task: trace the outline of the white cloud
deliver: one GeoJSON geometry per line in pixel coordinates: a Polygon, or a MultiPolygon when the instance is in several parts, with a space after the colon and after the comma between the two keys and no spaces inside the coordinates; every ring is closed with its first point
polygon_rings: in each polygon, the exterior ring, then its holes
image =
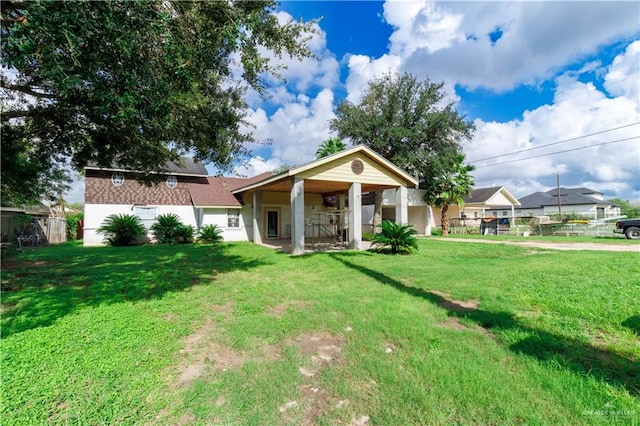
{"type": "Polygon", "coordinates": [[[614,60],[605,79],[605,87],[610,94],[614,96],[624,96],[630,99],[640,99],[640,40],[636,40],[627,47],[625,54],[617,56],[614,60]]]}
{"type": "Polygon", "coordinates": [[[282,165],[278,160],[273,158],[266,160],[260,156],[256,156],[251,158],[246,162],[240,166],[236,167],[234,170],[234,175],[241,177],[251,177],[265,172],[272,171],[278,168],[282,165]]]}
{"type": "Polygon", "coordinates": [[[553,76],[562,67],[596,51],[598,47],[616,40],[637,35],[639,29],[638,18],[640,7],[637,2],[435,2],[424,0],[420,2],[387,2],[384,6],[384,18],[396,28],[392,35],[390,52],[403,58],[403,69],[421,76],[425,71],[435,80],[453,81],[470,88],[483,87],[498,90],[509,90],[522,83],[532,84],[553,76]],[[494,43],[488,35],[498,29],[502,34],[494,43]]]}
{"type": "MultiPolygon", "coordinates": [[[[313,32],[303,34],[300,40],[308,38],[307,45],[311,52],[318,58],[305,58],[300,60],[286,56],[279,57],[263,48],[260,52],[270,60],[270,65],[282,68],[279,72],[289,85],[294,86],[297,91],[304,91],[313,86],[317,86],[329,89],[339,82],[339,64],[336,58],[326,47],[326,34],[317,24],[313,24],[313,32]]],[[[279,23],[284,24],[292,20],[292,16],[286,12],[282,11],[276,13],[279,23]]],[[[269,79],[270,83],[276,86],[283,83],[276,79],[269,79]]]]}
{"type": "MultiPolygon", "coordinates": [[[[578,81],[577,76],[567,73],[555,79],[558,86],[553,104],[540,106],[534,110],[525,112],[522,119],[503,123],[476,121],[477,131],[472,142],[465,149],[468,160],[477,160],[497,156],[501,157],[475,163],[478,167],[474,174],[478,187],[504,185],[516,196],[522,196],[540,190],[550,189],[541,183],[554,184],[553,172],[560,171],[563,186],[584,186],[604,192],[609,196],[633,200],[640,198],[640,125],[625,126],[640,121],[640,99],[629,89],[619,90],[620,96],[611,98],[590,84],[578,81]],[[584,138],[578,137],[619,127],[624,127],[584,138]],[[546,147],[541,146],[570,139],[578,139],[546,147]],[[514,152],[533,148],[533,150],[513,155],[507,155],[514,152]],[[538,157],[522,161],[512,162],[508,161],[530,157],[538,157]],[[615,142],[619,140],[633,137],[637,139],[615,142]],[[492,167],[481,167],[485,165],[503,163],[492,167]],[[552,153],[556,155],[541,156],[552,153]]],[[[605,81],[628,81],[637,70],[619,65],[638,62],[638,50],[633,46],[617,57],[609,69],[604,69],[605,81]]]]}
{"type": "Polygon", "coordinates": [[[320,143],[331,136],[329,121],[335,117],[333,110],[333,91],[324,88],[314,99],[302,94],[294,101],[283,104],[276,112],[269,117],[264,110],[259,108],[253,112],[249,120],[256,128],[254,132],[255,138],[259,140],[272,140],[271,159],[276,161],[278,165],[298,165],[312,160],[320,143]]]}
{"type": "Polygon", "coordinates": [[[364,55],[350,55],[348,61],[349,75],[346,82],[346,86],[348,94],[347,100],[356,104],[360,99],[367,86],[368,82],[387,73],[397,73],[401,63],[401,58],[394,55],[384,55],[377,59],[373,59],[364,55]]]}

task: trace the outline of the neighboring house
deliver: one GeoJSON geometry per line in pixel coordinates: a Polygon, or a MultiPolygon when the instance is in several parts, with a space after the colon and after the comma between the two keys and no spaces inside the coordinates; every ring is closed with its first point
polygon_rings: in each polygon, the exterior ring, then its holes
{"type": "MultiPolygon", "coordinates": [[[[516,210],[516,216],[547,216],[559,214],[559,208],[563,215],[576,215],[588,218],[596,219],[619,216],[620,214],[620,207],[607,201],[604,201],[602,193],[591,189],[581,187],[577,188],[568,188],[560,187],[560,204],[558,201],[558,190],[557,188],[544,192],[536,192],[519,199],[521,204],[516,210]]],[[[493,215],[506,215],[505,206],[493,209],[493,215]]]]}
{"type": "MultiPolygon", "coordinates": [[[[449,207],[448,216],[453,220],[465,219],[467,226],[480,225],[480,219],[492,215],[494,206],[510,206],[510,214],[513,215],[514,209],[520,205],[519,201],[504,187],[476,188],[470,195],[464,198],[464,204],[460,207],[454,204],[449,207]]],[[[432,227],[441,226],[441,209],[429,206],[424,200],[425,189],[408,189],[408,222],[415,227],[419,234],[430,235],[432,227]]],[[[396,213],[393,204],[393,194],[385,190],[383,194],[383,208],[382,213],[383,219],[392,219],[396,213]]],[[[373,197],[368,197],[364,215],[371,231],[373,216],[374,201],[373,197]]]]}
{"type": "Polygon", "coordinates": [[[361,197],[363,193],[386,189],[391,190],[396,221],[409,224],[407,188],[418,185],[415,179],[367,147],[359,145],[341,152],[286,171],[277,175],[266,173],[249,179],[214,177],[208,176],[203,165],[186,159],[182,165],[169,164],[165,173],[161,174],[163,182],[150,186],[137,183],[134,172],[115,168],[100,168],[91,166],[86,168],[85,211],[85,245],[102,244],[102,237],[95,232],[109,214],[125,213],[138,215],[148,229],[159,214],[176,213],[185,224],[200,228],[208,223],[221,226],[226,241],[248,240],[260,243],[268,239],[290,239],[293,254],[301,254],[308,239],[318,237],[327,232],[338,233],[353,248],[360,249],[362,229],[361,197]],[[324,202],[327,196],[336,196],[337,206],[332,208],[324,202]]]}

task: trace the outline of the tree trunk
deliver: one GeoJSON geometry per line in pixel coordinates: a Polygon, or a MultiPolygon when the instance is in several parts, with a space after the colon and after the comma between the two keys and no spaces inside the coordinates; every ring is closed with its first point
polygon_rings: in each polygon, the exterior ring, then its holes
{"type": "Polygon", "coordinates": [[[374,234],[381,232],[382,213],[383,191],[376,191],[375,194],[374,210],[373,219],[373,224],[374,234]]]}
{"type": "Polygon", "coordinates": [[[442,207],[441,222],[442,236],[444,237],[448,236],[448,230],[449,226],[448,221],[448,204],[446,204],[442,207]]]}

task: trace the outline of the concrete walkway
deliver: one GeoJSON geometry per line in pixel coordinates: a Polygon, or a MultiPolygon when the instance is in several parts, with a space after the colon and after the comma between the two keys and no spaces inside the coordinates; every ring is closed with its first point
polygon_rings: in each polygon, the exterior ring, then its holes
{"type": "MultiPolygon", "coordinates": [[[[287,253],[291,253],[292,248],[290,239],[275,239],[263,241],[262,246],[287,253]]],[[[306,243],[304,253],[324,252],[331,251],[349,250],[349,247],[343,247],[330,244],[321,243],[314,245],[306,243]]],[[[368,250],[372,244],[367,241],[362,241],[361,246],[361,250],[368,250]]]]}
{"type": "Polygon", "coordinates": [[[526,247],[530,247],[546,249],[561,250],[579,250],[602,251],[629,252],[636,252],[640,253],[640,242],[637,244],[612,244],[565,242],[522,241],[505,241],[482,239],[451,238],[433,237],[428,237],[430,239],[455,243],[475,243],[498,244],[505,244],[526,247]]]}

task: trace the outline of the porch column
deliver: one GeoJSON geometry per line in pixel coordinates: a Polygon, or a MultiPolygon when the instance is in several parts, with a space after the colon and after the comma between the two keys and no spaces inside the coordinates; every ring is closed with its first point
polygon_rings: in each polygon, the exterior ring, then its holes
{"type": "Polygon", "coordinates": [[[262,237],[263,215],[262,217],[263,205],[263,195],[262,191],[254,191],[253,194],[253,242],[257,244],[262,244],[263,240],[262,237]]]}
{"type": "Polygon", "coordinates": [[[346,197],[345,194],[337,194],[337,208],[340,212],[338,215],[337,225],[338,225],[337,229],[340,236],[340,240],[343,244],[345,242],[341,239],[348,237],[344,235],[345,223],[345,219],[343,215],[344,210],[346,205],[345,200],[346,197]]]}
{"type": "Polygon", "coordinates": [[[304,233],[305,224],[304,219],[304,179],[298,178],[294,176],[291,182],[291,235],[291,243],[292,255],[298,255],[304,253],[305,234],[304,233]]]}
{"type": "Polygon", "coordinates": [[[425,221],[426,225],[424,230],[426,236],[431,236],[431,233],[432,227],[435,227],[435,222],[433,212],[431,205],[427,205],[425,209],[425,221]]]}
{"type": "Polygon", "coordinates": [[[403,225],[408,224],[408,194],[407,187],[402,186],[395,189],[395,220],[397,224],[403,225]]]}
{"type": "Polygon", "coordinates": [[[349,202],[349,237],[350,247],[356,250],[360,250],[362,237],[362,211],[361,188],[361,183],[355,182],[350,184],[348,192],[349,202]]]}

